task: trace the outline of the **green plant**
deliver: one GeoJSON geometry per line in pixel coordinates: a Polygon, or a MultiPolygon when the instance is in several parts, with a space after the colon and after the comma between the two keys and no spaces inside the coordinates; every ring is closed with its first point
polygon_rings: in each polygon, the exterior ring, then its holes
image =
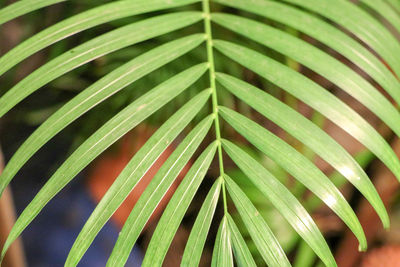
{"type": "MultiPolygon", "coordinates": [[[[122,266],[152,212],[175,178],[197,150],[208,133],[215,139],[201,153],[171,199],[159,222],[146,253],[143,266],[160,266],[176,231],[216,153],[220,175],[210,190],[196,219],[182,259],[182,266],[194,266],[198,264],[220,194],[225,211],[216,237],[212,266],[233,266],[233,254],[238,266],[255,266],[255,262],[230,213],[227,197],[231,197],[236,208],[264,261],[271,266],[291,266],[284,251],[266,222],[246,195],[224,169],[224,159],[230,158],[288,222],[327,266],[336,266],[332,253],[314,221],[298,199],[258,161],[237,145],[222,136],[222,119],[259,150],[274,161],[324,202],[342,219],[358,238],[361,251],[367,248],[366,238],[353,210],[337,188],[313,163],[298,151],[254,121],[226,106],[221,95],[233,95],[279,126],[330,164],[361,192],[378,213],[385,228],[389,227],[389,218],[380,198],[365,172],[349,153],[319,127],[289,106],[247,82],[217,70],[218,62],[236,62],[302,101],[346,131],[378,157],[400,179],[400,162],[384,138],[356,112],[334,95],[302,74],[264,53],[266,47],[294,60],[326,78],[363,104],[384,122],[396,135],[400,136],[400,115],[392,103],[362,76],[324,51],[284,31],[269,25],[273,21],[304,33],[342,54],[376,81],[396,102],[400,102],[400,71],[400,44],[377,18],[347,0],[214,0],[216,7],[222,8],[220,13],[211,13],[209,0],[124,0],[104,4],[55,24],[25,41],[0,58],[0,75],[4,73],[23,60],[38,51],[69,36],[104,23],[136,15],[184,7],[184,11],[174,11],[148,16],[94,38],[54,58],[7,91],[0,99],[0,117],[4,115],[17,104],[46,84],[88,62],[117,50],[169,33],[173,36],[172,40],[143,53],[109,73],[85,89],[50,116],[24,143],[9,162],[0,178],[0,193],[4,190],[14,176],[30,157],[55,135],[92,108],[142,77],[195,49],[205,60],[182,71],[150,90],[145,87],[145,92],[113,117],[79,146],[54,174],[19,217],[3,249],[2,255],[47,203],[83,169],[100,154],[126,133],[182,93],[208,72],[207,85],[194,96],[186,94],[185,104],[173,113],[132,159],[100,202],[77,238],[66,261],[66,266],[76,266],[98,232],[157,158],[199,113],[203,114],[201,120],[185,137],[154,178],[134,208],[123,228],[108,262],[108,266],[122,266]],[[338,26],[343,27],[375,51],[392,69],[393,73],[372,53],[356,40],[339,30],[338,26]],[[220,34],[219,40],[212,35],[213,25],[220,34]],[[246,38],[222,34],[229,30],[246,38]],[[203,111],[208,100],[212,105],[203,111]],[[180,30],[190,26],[190,31],[180,30]]],[[[384,16],[400,32],[400,8],[397,0],[361,0],[363,4],[373,11],[376,16],[384,16]]],[[[22,0],[0,10],[0,24],[29,12],[63,0],[22,0]]]]}

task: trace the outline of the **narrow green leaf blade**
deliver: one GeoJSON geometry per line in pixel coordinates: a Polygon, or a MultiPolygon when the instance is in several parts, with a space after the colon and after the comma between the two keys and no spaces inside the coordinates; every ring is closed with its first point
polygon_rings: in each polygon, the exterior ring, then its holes
{"type": "Polygon", "coordinates": [[[215,246],[214,247],[212,260],[211,267],[233,267],[233,258],[231,244],[230,236],[230,232],[228,227],[228,223],[226,217],[224,216],[220,224],[215,242],[215,246]]]}
{"type": "MultiPolygon", "coordinates": [[[[94,107],[123,88],[154,70],[173,60],[189,51],[204,41],[204,37],[201,33],[176,40],[170,42],[153,49],[141,55],[113,71],[95,83],[79,94],[62,107],[45,121],[21,146],[14,154],[8,163],[0,177],[0,195],[18,171],[29,159],[36,152],[49,140],[75,120],[94,107]]],[[[193,69],[194,73],[207,70],[205,64],[197,66],[193,69]]]]}
{"type": "Polygon", "coordinates": [[[306,34],[338,52],[354,63],[383,87],[394,98],[397,103],[400,103],[400,84],[398,80],[382,62],[373,54],[358,42],[340,30],[319,17],[297,8],[280,2],[260,0],[252,0],[250,6],[247,1],[239,0],[213,0],[219,3],[253,13],[289,26],[297,30],[306,34]]]}
{"type": "MultiPolygon", "coordinates": [[[[325,240],[314,221],[305,209],[286,187],[282,184],[269,172],[260,164],[239,147],[228,141],[223,140],[223,145],[224,149],[230,157],[252,182],[271,202],[275,207],[292,226],[300,236],[304,239],[327,266],[336,266],[333,256],[325,240]]],[[[265,138],[261,141],[271,146],[273,141],[265,138]]],[[[286,154],[287,150],[285,148],[281,151],[287,156],[293,154],[286,154]]],[[[326,194],[326,189],[324,197],[332,197],[332,194],[326,194]]],[[[315,181],[318,183],[323,183],[323,181],[315,181]]],[[[310,177],[311,180],[317,177],[310,177]]],[[[293,164],[299,163],[294,161],[293,164]]]]}
{"type": "Polygon", "coordinates": [[[216,151],[217,143],[215,142],[208,146],[199,157],[193,165],[177,189],[166,208],[156,228],[146,252],[142,265],[144,267],[152,266],[150,267],[161,266],[170,244],[175,233],[176,232],[183,217],[198,188],[207,172],[216,151]]]}
{"type": "Polygon", "coordinates": [[[348,106],[336,97],[314,82],[297,72],[253,50],[226,41],[214,40],[213,43],[215,48],[235,61],[246,67],[290,93],[322,114],[351,135],[376,155],[396,176],[400,181],[400,163],[397,157],[391,148],[378,132],[370,125],[358,114],[348,106]]]}
{"type": "Polygon", "coordinates": [[[400,1],[396,0],[387,0],[394,9],[399,13],[400,13],[400,1]]]}
{"type": "Polygon", "coordinates": [[[181,263],[181,266],[198,266],[206,240],[209,229],[213,218],[218,201],[220,193],[221,183],[222,179],[218,179],[215,184],[210,190],[206,197],[202,206],[198,214],[185,247],[185,248],[181,263]]]}
{"type": "Polygon", "coordinates": [[[48,6],[65,1],[67,0],[33,0],[25,1],[21,0],[16,2],[1,9],[0,10],[0,25],[1,25],[13,19],[31,12],[44,7],[48,6]]]}
{"type": "Polygon", "coordinates": [[[235,182],[229,177],[225,175],[224,180],[228,190],[229,194],[231,197],[253,240],[265,262],[272,267],[287,267],[291,266],[282,248],[276,239],[270,228],[254,206],[248,198],[235,182]]]}
{"type": "Polygon", "coordinates": [[[197,22],[203,18],[201,12],[179,12],[162,15],[131,24],[117,29],[95,38],[66,52],[39,68],[16,85],[0,98],[0,117],[1,117],[23,99],[43,86],[62,75],[80,66],[101,56],[145,40],[179,29],[197,22]]]}
{"type": "Polygon", "coordinates": [[[222,220],[219,226],[214,244],[213,253],[212,258],[211,267],[215,267],[216,266],[217,258],[219,255],[220,248],[221,244],[222,230],[222,220]]]}
{"type": "Polygon", "coordinates": [[[310,10],[327,18],[349,30],[353,34],[357,36],[361,40],[376,51],[392,68],[397,75],[400,76],[400,61],[392,55],[400,55],[400,44],[381,23],[365,11],[351,2],[346,0],[338,0],[334,1],[328,0],[310,0],[306,1],[300,0],[283,0],[285,1],[310,10]]]}
{"type": "MultiPolygon", "coordinates": [[[[268,25],[234,15],[214,13],[211,18],[220,25],[259,43],[265,46],[273,49],[291,58],[324,77],[338,86],[356,99],[375,114],[400,137],[400,114],[387,98],[385,97],[365,79],[350,68],[325,52],[296,37],[268,25]]],[[[399,88],[390,88],[390,92],[398,98],[400,97],[400,92],[399,88]]]]}
{"type": "Polygon", "coordinates": [[[162,166],[146,188],[135,205],[124,225],[120,233],[111,255],[107,262],[107,266],[123,266],[125,263],[136,241],[149,218],[172,184],[194,153],[202,141],[209,130],[213,121],[212,114],[197,125],[181,143],[169,157],[162,166]]]}
{"type": "MultiPolygon", "coordinates": [[[[193,70],[189,70],[171,78],[153,89],[132,103],[111,119],[81,145],[60,167],[43,187],[19,217],[11,231],[3,248],[2,254],[3,256],[11,244],[37,215],[50,200],[84,168],[101,153],[126,133],[164,105],[188,87],[200,77],[202,73],[192,73],[193,70]]],[[[207,90],[199,95],[194,101],[208,97],[209,91],[207,90]]]]}
{"type": "MultiPolygon", "coordinates": [[[[71,17],[47,28],[26,40],[8,52],[0,58],[0,75],[1,75],[26,58],[56,42],[85,30],[107,22],[131,16],[159,10],[176,7],[193,3],[200,0],[153,0],[151,1],[145,0],[125,1],[117,1],[99,6],[71,17]]],[[[48,2],[59,2],[65,0],[45,0],[48,2]]],[[[1,23],[1,11],[0,9],[0,25],[1,23]]],[[[25,2],[25,6],[31,6],[27,5],[25,2]]]]}
{"type": "Polygon", "coordinates": [[[383,0],[360,0],[360,3],[362,3],[366,5],[370,8],[377,12],[378,14],[384,18],[393,25],[396,30],[400,33],[400,13],[397,13],[388,3],[383,0]]]}
{"type": "Polygon", "coordinates": [[[245,82],[231,76],[217,72],[216,77],[217,81],[225,87],[232,93],[240,99],[248,104],[263,115],[313,150],[323,159],[331,165],[354,185],[369,201],[381,218],[384,227],[389,227],[389,217],[381,199],[372,183],[362,168],[347,151],[325,132],[298,112],[273,97],[267,93],[245,82]]]}
{"type": "Polygon", "coordinates": [[[256,267],[256,264],[249,250],[245,241],[240,233],[238,228],[229,214],[225,216],[227,216],[229,229],[231,234],[232,246],[236,261],[239,267],[256,267]]]}

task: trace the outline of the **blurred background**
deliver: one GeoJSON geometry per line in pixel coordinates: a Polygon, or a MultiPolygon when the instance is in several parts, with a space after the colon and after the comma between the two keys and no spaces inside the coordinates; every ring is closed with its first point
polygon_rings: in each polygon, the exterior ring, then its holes
{"type": "MultiPolygon", "coordinates": [[[[309,107],[281,89],[260,78],[250,71],[216,54],[217,69],[236,75],[266,91],[299,111],[327,132],[350,152],[367,171],[389,211],[391,226],[389,231],[384,230],[375,212],[354,187],[309,149],[271,122],[263,118],[248,106],[221,89],[220,98],[224,105],[231,107],[252,118],[292,145],[320,167],[340,189],[356,211],[368,239],[369,249],[367,253],[359,253],[357,240],[337,216],[319,200],[271,160],[251,146],[230,128],[224,126],[224,136],[242,143],[243,147],[280,179],[302,202],[313,217],[329,242],[339,266],[400,266],[400,195],[399,184],[390,171],[359,143],[342,130],[309,107]]],[[[193,95],[207,86],[208,81],[206,76],[193,87],[125,136],[97,159],[52,200],[27,229],[9,252],[4,266],[33,266],[44,267],[62,266],[72,245],[80,230],[98,202],[129,160],[159,126],[193,95]]],[[[12,182],[0,202],[0,245],[4,241],[14,217],[20,214],[47,180],[67,157],[89,136],[115,114],[149,89],[184,69],[205,60],[205,50],[202,46],[139,80],[96,107],[56,136],[27,163],[12,182]]],[[[128,47],[97,59],[57,79],[34,94],[11,111],[0,121],[0,144],[5,164],[26,138],[56,110],[74,96],[109,72],[133,58],[161,44],[193,31],[201,32],[203,25],[199,23],[188,28],[128,47]]],[[[110,1],[102,0],[71,0],[36,11],[2,25],[0,29],[0,56],[22,41],[51,25],[80,12],[110,1]]],[[[268,222],[295,266],[302,267],[321,265],[316,256],[272,206],[231,162],[227,162],[227,171],[240,185],[268,222]]],[[[122,19],[95,27],[61,41],[35,54],[0,77],[0,96],[35,69],[73,47],[108,31],[152,15],[154,13],[122,19]]],[[[123,224],[141,193],[170,153],[174,150],[174,143],[158,160],[100,233],[79,265],[89,267],[104,266],[123,224]]],[[[400,142],[386,126],[361,104],[325,79],[309,69],[282,55],[216,26],[213,35],[243,43],[284,63],[322,85],[356,110],[376,128],[392,146],[396,153],[400,154],[400,142]]],[[[190,207],[174,239],[165,261],[164,266],[178,266],[191,228],[205,196],[218,174],[218,169],[216,164],[208,174],[190,207]]],[[[142,258],[160,215],[174,190],[190,165],[190,161],[154,213],[133,250],[126,266],[140,266],[142,258]]],[[[305,40],[333,55],[365,77],[384,93],[373,80],[342,56],[312,38],[289,27],[251,14],[244,15],[262,21],[305,40]]],[[[223,216],[222,206],[218,206],[201,262],[201,266],[209,266],[219,219],[223,216]]],[[[263,266],[263,262],[238,216],[236,220],[259,266],[263,266]]],[[[399,33],[377,14],[372,13],[380,20],[399,38],[399,33]]],[[[0,8],[14,2],[2,0],[0,8]]],[[[208,112],[204,110],[195,121],[200,119],[208,112]]],[[[223,7],[215,5],[212,9],[218,11],[223,7]]],[[[198,6],[194,5],[182,9],[192,9],[198,6]]],[[[240,11],[228,10],[235,13],[240,11]]]]}

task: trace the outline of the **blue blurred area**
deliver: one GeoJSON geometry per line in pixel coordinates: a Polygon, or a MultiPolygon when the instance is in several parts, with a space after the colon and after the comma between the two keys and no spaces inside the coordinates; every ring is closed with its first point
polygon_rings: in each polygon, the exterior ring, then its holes
{"type": "MultiPolygon", "coordinates": [[[[39,267],[51,267],[64,266],[64,262],[73,243],[79,232],[95,207],[95,204],[84,187],[80,184],[74,184],[61,192],[52,200],[26,230],[23,234],[23,241],[28,262],[28,266],[39,267]]],[[[104,266],[111,252],[119,233],[119,229],[110,221],[104,227],[96,238],[78,266],[87,267],[96,267],[104,266]]],[[[135,246],[128,260],[126,266],[139,267],[142,261],[142,254],[139,248],[135,246]]]]}

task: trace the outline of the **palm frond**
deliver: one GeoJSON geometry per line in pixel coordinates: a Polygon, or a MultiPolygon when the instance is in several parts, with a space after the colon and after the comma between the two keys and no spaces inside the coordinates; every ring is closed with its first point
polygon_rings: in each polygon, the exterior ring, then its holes
{"type": "MultiPolygon", "coordinates": [[[[293,61],[313,71],[350,95],[373,113],[396,134],[400,137],[400,113],[385,94],[400,105],[400,59],[400,42],[384,24],[389,23],[393,31],[400,32],[400,3],[395,0],[361,0],[358,5],[346,0],[136,0],[121,0],[108,3],[90,4],[92,8],[57,23],[30,37],[0,57],[0,75],[4,75],[30,56],[78,33],[85,34],[98,25],[109,24],[112,30],[89,38],[71,49],[67,49],[28,75],[0,97],[0,117],[5,116],[10,110],[43,87],[78,68],[106,55],[112,60],[99,79],[64,104],[38,127],[13,155],[0,177],[0,195],[28,160],[57,134],[94,108],[133,84],[134,100],[125,106],[117,106],[119,111],[92,134],[63,162],[17,219],[2,250],[1,257],[41,211],[74,177],[123,136],[147,119],[160,113],[163,106],[173,109],[168,118],[157,117],[160,126],[131,159],[98,204],[76,239],[66,260],[65,266],[77,266],[98,233],[166,149],[177,139],[181,140],[146,188],[132,210],[122,229],[106,266],[123,266],[150,217],[180,173],[193,157],[197,157],[165,208],[147,249],[142,266],[161,266],[175,234],[214,160],[218,162],[217,173],[196,217],[182,257],[181,266],[198,266],[214,219],[220,222],[211,261],[211,266],[258,266],[252,250],[241,232],[247,231],[263,261],[270,266],[291,266],[289,261],[270,224],[233,176],[228,175],[233,164],[255,188],[258,198],[271,204],[294,230],[303,242],[298,246],[308,254],[315,253],[326,266],[336,266],[331,250],[310,214],[317,202],[298,200],[296,193],[287,188],[285,183],[258,158],[265,157],[292,176],[336,213],[357,237],[361,251],[367,249],[367,240],[353,209],[339,190],[339,186],[317,167],[313,160],[318,155],[358,189],[374,208],[385,228],[389,228],[389,217],[381,199],[368,176],[356,159],[314,122],[296,110],[294,105],[280,101],[263,88],[257,88],[255,84],[277,87],[306,104],[345,131],[368,149],[400,179],[400,161],[384,137],[349,105],[306,75],[281,61],[293,61]],[[252,110],[274,123],[311,151],[305,156],[250,116],[252,110]],[[302,39],[301,34],[306,34],[343,56],[368,76],[364,76],[335,57],[324,48],[302,39]],[[151,87],[140,79],[149,77],[159,69],[166,70],[151,87]],[[231,134],[238,134],[255,148],[244,149],[231,134]],[[258,75],[256,83],[243,77],[242,67],[258,75]],[[223,216],[214,218],[221,198],[223,216]],[[233,108],[233,97],[245,111],[233,108]],[[300,34],[291,35],[284,27],[289,27],[300,34]],[[245,229],[235,220],[239,217],[243,221],[245,229]],[[379,91],[369,77],[384,90],[379,91]],[[237,211],[239,216],[230,216],[237,211]]],[[[62,2],[65,0],[21,0],[0,10],[0,25],[41,8],[62,2]]]]}

